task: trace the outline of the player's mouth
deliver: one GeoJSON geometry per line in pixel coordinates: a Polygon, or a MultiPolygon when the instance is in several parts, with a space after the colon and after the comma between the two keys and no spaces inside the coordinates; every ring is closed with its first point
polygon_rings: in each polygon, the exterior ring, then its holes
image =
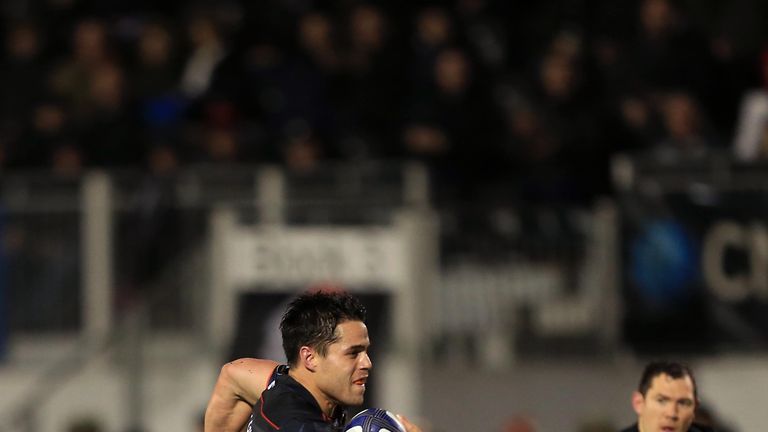
{"type": "Polygon", "coordinates": [[[662,426],[661,429],[662,432],[672,432],[676,431],[676,428],[671,426],[662,426]]]}
{"type": "Polygon", "coordinates": [[[353,381],[354,384],[357,385],[361,386],[365,386],[365,385],[367,381],[368,377],[363,377],[353,381]]]}

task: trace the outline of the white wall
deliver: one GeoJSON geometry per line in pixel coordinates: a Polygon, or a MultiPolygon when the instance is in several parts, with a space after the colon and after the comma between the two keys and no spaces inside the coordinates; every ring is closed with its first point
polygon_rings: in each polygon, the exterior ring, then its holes
{"type": "Polygon", "coordinates": [[[730,356],[699,363],[696,370],[699,387],[704,391],[703,398],[717,408],[719,414],[730,424],[738,426],[738,430],[743,432],[764,431],[768,422],[768,360],[765,356],[730,356]]]}

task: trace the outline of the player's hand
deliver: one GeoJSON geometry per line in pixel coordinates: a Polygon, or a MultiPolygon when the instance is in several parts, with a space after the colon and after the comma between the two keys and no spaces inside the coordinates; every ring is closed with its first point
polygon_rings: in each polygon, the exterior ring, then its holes
{"type": "Polygon", "coordinates": [[[402,415],[398,414],[396,416],[406,428],[406,432],[422,432],[421,428],[420,428],[416,425],[412,423],[406,418],[402,415]]]}

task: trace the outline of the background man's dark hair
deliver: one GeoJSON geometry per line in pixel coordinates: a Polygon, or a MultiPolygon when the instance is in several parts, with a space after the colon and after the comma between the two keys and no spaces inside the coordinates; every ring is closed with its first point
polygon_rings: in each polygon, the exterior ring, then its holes
{"type": "Polygon", "coordinates": [[[364,321],[366,316],[366,310],[359,300],[345,292],[333,291],[318,291],[303,294],[292,301],[288,306],[281,320],[280,327],[285,354],[289,365],[295,365],[298,357],[300,346],[309,346],[318,351],[321,355],[325,355],[328,345],[338,340],[339,336],[336,332],[337,325],[347,321],[364,321]]]}
{"type": "Polygon", "coordinates": [[[652,383],[653,379],[660,375],[665,374],[674,379],[681,379],[687,376],[691,379],[693,385],[694,395],[694,400],[698,401],[696,380],[690,368],[686,365],[681,363],[668,361],[655,361],[646,365],[641,377],[638,390],[644,397],[652,383]]]}

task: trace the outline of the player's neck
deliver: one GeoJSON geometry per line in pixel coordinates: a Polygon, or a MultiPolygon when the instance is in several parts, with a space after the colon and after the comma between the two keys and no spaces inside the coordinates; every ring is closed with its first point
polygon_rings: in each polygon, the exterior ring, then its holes
{"type": "Polygon", "coordinates": [[[326,396],[317,386],[313,379],[310,372],[299,367],[289,369],[289,375],[296,381],[309,391],[315,399],[326,417],[330,418],[337,404],[326,396]]]}

